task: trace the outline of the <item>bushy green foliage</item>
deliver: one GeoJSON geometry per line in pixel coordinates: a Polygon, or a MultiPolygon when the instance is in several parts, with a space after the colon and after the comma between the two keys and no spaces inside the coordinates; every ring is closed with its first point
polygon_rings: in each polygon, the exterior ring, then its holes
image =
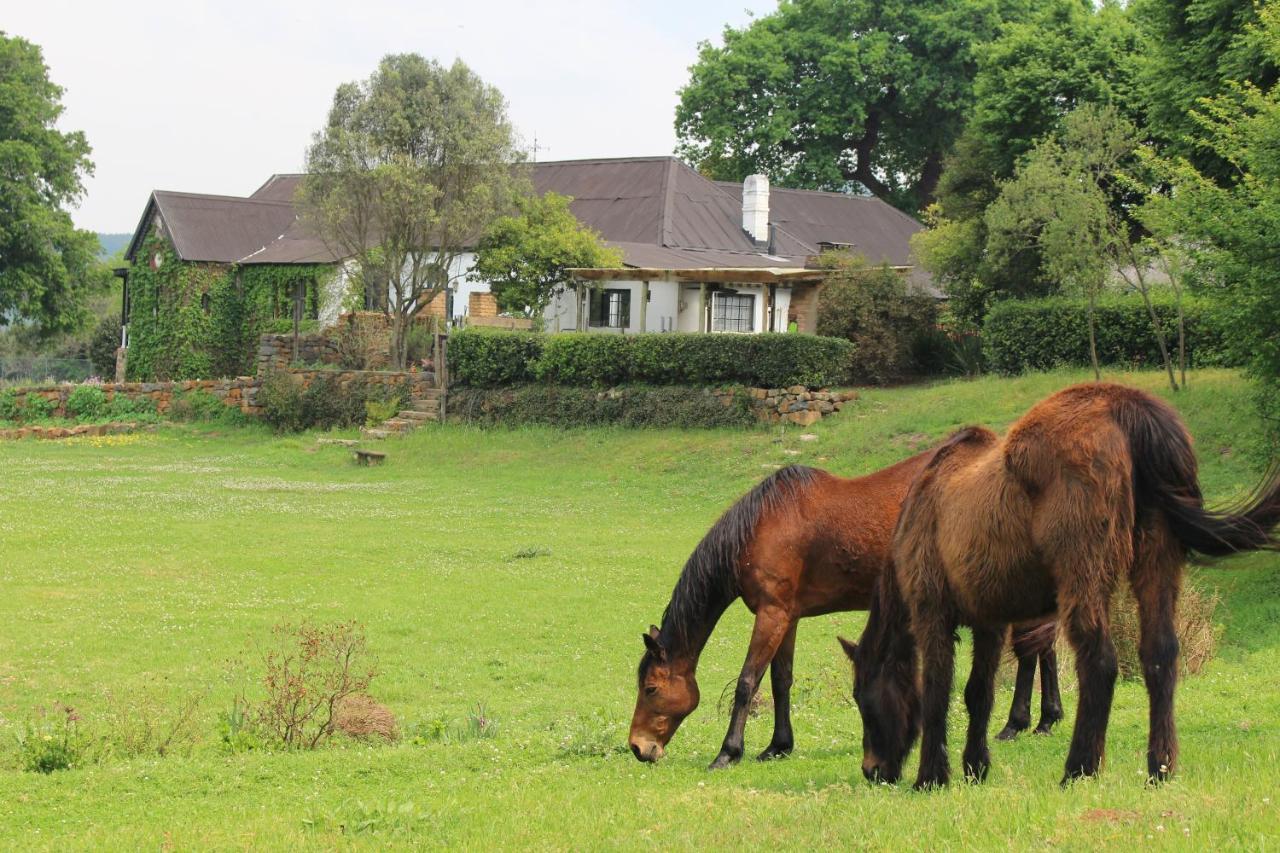
{"type": "Polygon", "coordinates": [[[103,412],[106,406],[106,396],[102,388],[92,385],[82,385],[77,387],[69,394],[65,407],[66,417],[80,419],[91,419],[99,417],[103,412]]]}
{"type": "Polygon", "coordinates": [[[15,421],[20,417],[21,408],[19,405],[16,391],[11,388],[0,389],[0,421],[15,421]]]}
{"type": "Polygon", "coordinates": [[[85,760],[89,743],[78,725],[80,716],[71,706],[59,706],[49,716],[53,718],[37,723],[28,723],[17,737],[20,764],[25,771],[46,774],[79,766],[85,760]]]}
{"type": "Polygon", "coordinates": [[[561,427],[613,425],[634,428],[696,428],[748,426],[757,423],[744,392],[735,393],[728,404],[704,388],[629,386],[605,392],[589,388],[553,385],[526,385],[508,389],[460,389],[450,393],[450,414],[470,423],[511,426],[540,424],[561,427]]]}
{"type": "MultiPolygon", "coordinates": [[[[984,347],[991,370],[1006,374],[1090,364],[1087,301],[1082,298],[1057,297],[1035,300],[1009,300],[995,304],[983,329],[984,347]]],[[[1148,311],[1139,297],[1126,295],[1099,299],[1095,311],[1099,363],[1124,367],[1153,367],[1162,364],[1148,311]]],[[[1227,344],[1230,332],[1225,319],[1208,301],[1184,299],[1187,359],[1190,366],[1230,365],[1239,363],[1229,355],[1227,344]]],[[[1176,310],[1171,300],[1165,296],[1154,303],[1176,355],[1176,310]]]]}
{"type": "Polygon", "coordinates": [[[112,419],[128,419],[140,416],[149,418],[156,416],[156,405],[152,400],[145,398],[133,399],[123,394],[116,393],[107,403],[103,410],[103,415],[112,419]]]}
{"type": "Polygon", "coordinates": [[[194,389],[190,391],[175,393],[170,403],[168,415],[171,420],[189,422],[205,422],[229,419],[232,413],[239,414],[238,410],[227,405],[221,400],[209,392],[202,389],[194,389]]]}
{"type": "Polygon", "coordinates": [[[102,318],[94,329],[89,342],[88,354],[96,374],[105,381],[110,381],[115,377],[116,363],[116,352],[121,342],[121,323],[119,315],[110,315],[102,318]]]}
{"type": "Polygon", "coordinates": [[[533,364],[541,354],[543,337],[538,334],[497,330],[467,329],[449,336],[447,357],[451,374],[456,384],[477,387],[498,387],[531,381],[533,364]]]}
{"type": "Polygon", "coordinates": [[[410,396],[408,384],[390,388],[359,379],[343,383],[335,376],[318,376],[306,388],[300,377],[285,371],[274,371],[264,380],[257,393],[257,404],[263,409],[262,418],[277,432],[294,432],[315,428],[322,429],[341,428],[364,425],[367,415],[367,405],[370,401],[401,408],[410,396]]]}
{"type": "Polygon", "coordinates": [[[854,346],[849,341],[837,338],[795,334],[723,335],[671,333],[665,334],[610,335],[593,333],[564,333],[546,336],[539,333],[465,330],[449,338],[449,360],[455,383],[472,387],[501,387],[535,380],[549,384],[601,387],[627,383],[700,386],[730,384],[781,387],[798,384],[813,387],[846,382],[854,346]]]}
{"type": "Polygon", "coordinates": [[[937,303],[931,296],[911,290],[907,279],[887,266],[868,269],[852,259],[831,261],[834,265],[820,293],[818,317],[818,334],[847,339],[856,346],[852,369],[856,379],[881,384],[921,368],[913,362],[912,345],[923,331],[932,327],[937,321],[937,303]]]}
{"type": "Polygon", "coordinates": [[[20,418],[24,421],[30,422],[48,419],[52,417],[57,407],[55,401],[33,393],[27,393],[25,397],[20,418]]]}

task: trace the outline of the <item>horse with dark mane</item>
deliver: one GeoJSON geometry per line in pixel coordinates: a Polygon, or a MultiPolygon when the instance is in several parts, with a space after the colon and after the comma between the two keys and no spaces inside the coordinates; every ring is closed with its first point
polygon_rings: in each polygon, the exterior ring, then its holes
{"type": "Polygon", "coordinates": [[[904,503],[892,548],[893,570],[883,573],[860,644],[845,644],[855,666],[855,699],[864,723],[863,773],[871,780],[896,781],[915,737],[915,726],[902,722],[921,713],[924,723],[917,788],[946,785],[950,776],[945,737],[957,625],[970,625],[974,635],[972,671],[963,695],[970,719],[962,766],[967,777],[981,781],[990,765],[986,736],[1005,625],[1057,615],[1076,654],[1080,701],[1062,783],[1099,771],[1118,666],[1109,628],[1109,606],[1116,583],[1126,575],[1139,607],[1139,654],[1149,699],[1148,776],[1157,783],[1175,771],[1178,749],[1173,712],[1178,646],[1174,619],[1183,566],[1189,551],[1212,557],[1277,546],[1273,531],[1280,520],[1280,470],[1273,469],[1249,501],[1230,512],[1205,509],[1190,436],[1173,408],[1145,392],[1113,384],[1091,383],[1071,387],[1039,402],[1001,438],[977,426],[957,432],[923,467],[904,503]]]}
{"type": "MultiPolygon", "coordinates": [[[[934,456],[932,450],[865,477],[847,480],[809,467],[790,466],[774,472],[727,510],[697,546],[684,567],[661,622],[642,637],[646,648],[639,667],[639,691],[629,737],[630,750],[642,761],[657,761],[682,721],[699,705],[696,671],[699,656],[721,615],[739,596],[756,616],[748,652],[737,682],[728,731],[712,768],[725,767],[741,758],[748,708],[767,665],[770,669],[775,714],[772,741],[759,757],[763,760],[789,754],[794,747],[789,700],[797,622],[806,616],[868,608],[875,582],[887,560],[901,502],[914,478],[934,456]]],[[[1052,654],[1053,625],[1021,650],[1033,670],[1040,653],[1052,654]]],[[[1061,715],[1056,678],[1042,676],[1043,683],[1053,688],[1040,727],[1046,732],[1061,715]]],[[[1031,683],[1027,680],[1021,706],[1028,706],[1031,683]]],[[[1042,661],[1043,672],[1056,672],[1048,659],[1042,661]]],[[[1012,731],[1021,718],[1011,713],[1012,731]]]]}

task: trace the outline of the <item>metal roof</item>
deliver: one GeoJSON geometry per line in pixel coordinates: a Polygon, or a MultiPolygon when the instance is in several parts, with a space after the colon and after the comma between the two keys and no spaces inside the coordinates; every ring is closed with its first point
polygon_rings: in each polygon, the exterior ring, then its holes
{"type": "MultiPolygon", "coordinates": [[[[572,197],[571,210],[577,218],[623,252],[627,266],[681,269],[720,268],[803,268],[806,257],[819,253],[819,241],[850,244],[871,262],[910,265],[909,236],[922,228],[915,220],[876,198],[772,187],[770,193],[771,252],[761,250],[741,227],[741,184],[710,181],[673,156],[541,162],[528,167],[537,193],[552,191],[572,197]]],[[[339,259],[298,223],[292,203],[303,174],[274,174],[248,198],[157,192],[152,197],[182,259],[248,263],[328,263],[339,259]]],[[[135,245],[149,220],[150,203],[134,240],[135,245]]]]}

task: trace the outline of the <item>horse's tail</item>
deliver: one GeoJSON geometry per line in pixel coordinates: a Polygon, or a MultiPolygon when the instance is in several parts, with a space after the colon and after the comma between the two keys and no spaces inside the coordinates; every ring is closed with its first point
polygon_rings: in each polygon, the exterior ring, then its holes
{"type": "Polygon", "coordinates": [[[1151,507],[1163,511],[1175,536],[1188,549],[1207,556],[1224,556],[1236,552],[1275,548],[1280,544],[1273,532],[1280,520],[1280,466],[1273,466],[1252,495],[1235,507],[1221,511],[1206,510],[1198,480],[1197,465],[1190,439],[1177,414],[1170,406],[1146,394],[1135,394],[1114,400],[1112,408],[1114,418],[1128,438],[1132,460],[1136,508],[1151,507]]]}
{"type": "Polygon", "coordinates": [[[1029,627],[1022,625],[1015,625],[1012,635],[1012,647],[1014,655],[1018,658],[1033,656],[1038,657],[1054,648],[1057,637],[1057,623],[1056,618],[1051,618],[1043,622],[1029,627]]]}

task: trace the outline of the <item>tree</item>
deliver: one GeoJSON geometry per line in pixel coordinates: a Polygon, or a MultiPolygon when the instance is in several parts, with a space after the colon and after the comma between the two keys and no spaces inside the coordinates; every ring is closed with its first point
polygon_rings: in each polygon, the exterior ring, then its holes
{"type": "Polygon", "coordinates": [[[520,157],[502,95],[458,60],[449,69],[415,54],[388,55],[368,80],[339,86],[325,127],[315,135],[307,156],[308,174],[298,193],[305,220],[334,252],[349,260],[354,276],[372,302],[390,315],[392,334],[392,362],[398,369],[404,367],[412,321],[431,301],[466,271],[460,265],[464,251],[510,203],[519,182],[513,166],[520,157]]]}
{"type": "Polygon", "coordinates": [[[571,284],[566,268],[616,267],[622,264],[622,252],[603,245],[597,233],[579,223],[570,210],[570,198],[550,192],[542,196],[519,196],[516,201],[517,214],[497,219],[480,242],[472,270],[473,280],[487,281],[501,311],[539,319],[555,294],[571,284]]]}
{"type": "Polygon", "coordinates": [[[1265,92],[1280,78],[1280,63],[1268,49],[1259,14],[1268,4],[1241,0],[1135,0],[1131,11],[1144,36],[1139,55],[1137,84],[1146,113],[1146,130],[1166,156],[1186,159],[1201,173],[1224,185],[1232,180],[1231,164],[1211,148],[1200,144],[1204,129],[1194,115],[1202,99],[1227,94],[1235,83],[1251,82],[1265,92]]]}
{"type": "Polygon", "coordinates": [[[110,272],[97,263],[99,244],[95,233],[76,229],[66,208],[84,195],[83,179],[93,172],[89,145],[82,132],[61,132],[54,127],[62,112],[62,89],[51,82],[39,47],[21,38],[0,33],[0,151],[0,325],[29,324],[41,339],[80,328],[87,319],[86,296],[110,282],[110,272]]]}
{"type": "Polygon", "coordinates": [[[950,294],[954,312],[968,322],[980,323],[992,298],[1047,296],[1059,288],[1034,245],[1014,254],[993,257],[984,252],[987,241],[985,212],[1000,193],[1000,183],[1012,177],[1019,161],[1040,141],[1058,131],[1065,116],[1081,104],[1111,105],[1131,121],[1140,117],[1135,107],[1133,58],[1138,33],[1122,8],[1110,1],[1095,8],[1086,0],[1052,0],[1042,6],[1032,18],[1005,23],[998,38],[978,49],[978,69],[975,77],[973,117],[947,157],[935,204],[925,214],[931,229],[918,235],[914,245],[921,262],[950,294]]]}
{"type": "Polygon", "coordinates": [[[680,154],[711,177],[737,181],[756,171],[791,186],[836,190],[859,187],[912,213],[932,201],[944,156],[960,132],[972,104],[972,81],[976,69],[975,46],[994,37],[1002,21],[1024,16],[1031,4],[1016,0],[783,0],[776,11],[740,29],[725,28],[723,46],[702,43],[688,83],[682,90],[675,120],[680,154]]]}
{"type": "MultiPolygon", "coordinates": [[[[1180,156],[1163,161],[1164,175],[1174,191],[1154,198],[1143,208],[1144,219],[1157,231],[1178,235],[1206,290],[1220,297],[1221,306],[1230,318],[1232,333],[1229,343],[1258,383],[1257,401],[1274,447],[1280,447],[1280,286],[1280,156],[1280,88],[1266,90],[1248,81],[1229,84],[1225,94],[1202,101],[1192,117],[1198,130],[1198,137],[1214,158],[1204,165],[1180,156]],[[1214,160],[1226,164],[1231,177],[1223,181],[1214,160]]],[[[1272,65],[1280,64],[1280,5],[1272,4],[1264,8],[1257,22],[1247,28],[1247,35],[1272,65]]]]}

